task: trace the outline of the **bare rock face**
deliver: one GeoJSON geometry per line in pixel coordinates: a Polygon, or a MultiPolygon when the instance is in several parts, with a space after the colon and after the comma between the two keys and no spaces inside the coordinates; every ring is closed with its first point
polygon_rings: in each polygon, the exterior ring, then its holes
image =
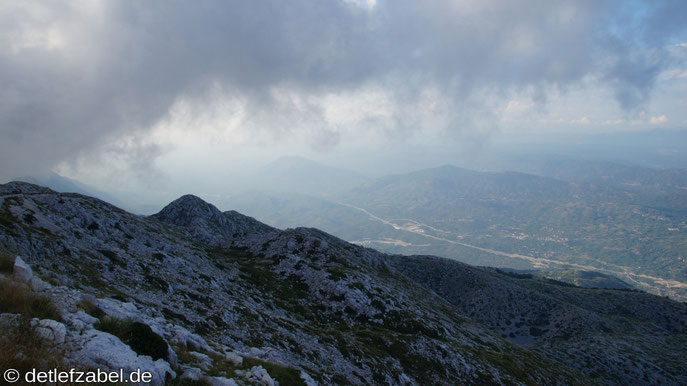
{"type": "Polygon", "coordinates": [[[234,211],[222,212],[212,205],[193,195],[185,195],[169,204],[158,213],[150,217],[182,230],[194,239],[214,245],[227,244],[234,240],[244,237],[248,234],[260,234],[275,231],[275,229],[234,211]]]}

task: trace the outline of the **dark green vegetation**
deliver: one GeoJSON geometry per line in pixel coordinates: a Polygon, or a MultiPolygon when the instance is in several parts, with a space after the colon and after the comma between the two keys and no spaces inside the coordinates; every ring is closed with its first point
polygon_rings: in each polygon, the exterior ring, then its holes
{"type": "Polygon", "coordinates": [[[168,346],[164,339],[157,334],[146,324],[130,320],[117,319],[112,317],[104,316],[100,321],[95,324],[95,328],[102,331],[110,333],[118,337],[121,341],[130,346],[133,351],[140,355],[146,355],[151,356],[153,360],[160,359],[168,359],[168,346]]]}
{"type": "Polygon", "coordinates": [[[572,284],[581,287],[590,288],[607,289],[630,290],[636,290],[632,286],[615,277],[597,272],[577,270],[561,270],[557,271],[535,271],[533,274],[546,278],[572,284]]]}

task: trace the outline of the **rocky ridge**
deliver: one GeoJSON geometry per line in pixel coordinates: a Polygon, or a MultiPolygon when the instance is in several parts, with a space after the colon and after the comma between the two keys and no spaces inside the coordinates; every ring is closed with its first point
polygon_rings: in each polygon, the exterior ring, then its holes
{"type": "Polygon", "coordinates": [[[25,182],[0,185],[0,247],[25,258],[46,286],[33,288],[53,297],[61,310],[61,319],[41,324],[65,326],[65,341],[56,343],[71,363],[88,363],[94,367],[119,368],[127,361],[154,370],[158,384],[180,376],[216,384],[314,384],[539,383],[554,384],[635,382],[642,376],[656,382],[679,383],[687,381],[684,368],[685,305],[644,294],[627,293],[627,299],[614,298],[603,291],[586,305],[580,303],[591,291],[569,286],[557,292],[481,269],[435,258],[390,256],[348,243],[313,228],[278,230],[235,212],[223,212],[194,196],[184,196],[149,218],[132,215],[97,199],[75,194],[60,194],[25,182]],[[134,352],[125,342],[102,329],[109,319],[128,322],[162,339],[168,350],[157,359],[134,352]],[[621,301],[645,304],[642,312],[616,320],[611,308],[621,301]],[[523,315],[516,330],[501,330],[516,312],[523,315]],[[635,328],[624,328],[622,340],[613,336],[621,324],[641,320],[635,328]],[[595,355],[618,359],[618,363],[588,364],[595,355]],[[98,356],[114,347],[122,355],[98,356]],[[673,356],[661,345],[672,340],[673,356]],[[577,350],[591,353],[586,356],[573,353],[577,350]],[[659,339],[649,339],[659,330],[659,339]]]}

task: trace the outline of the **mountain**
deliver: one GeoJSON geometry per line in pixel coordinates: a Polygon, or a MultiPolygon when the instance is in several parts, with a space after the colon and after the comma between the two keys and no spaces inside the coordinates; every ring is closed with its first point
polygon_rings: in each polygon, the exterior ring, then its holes
{"type": "Polygon", "coordinates": [[[102,200],[118,205],[122,204],[119,200],[112,195],[74,179],[65,177],[54,172],[50,172],[30,177],[24,177],[16,180],[20,180],[47,187],[58,192],[67,193],[76,193],[96,197],[102,200]]]}
{"type": "Polygon", "coordinates": [[[536,271],[532,274],[586,288],[599,288],[614,289],[631,290],[635,288],[627,283],[613,276],[605,274],[599,272],[579,270],[559,270],[555,271],[536,271]]]}
{"type": "Polygon", "coordinates": [[[509,166],[518,170],[570,182],[580,182],[606,186],[629,191],[635,194],[634,200],[638,203],[648,206],[653,206],[683,212],[687,212],[687,170],[674,168],[654,168],[622,164],[605,161],[576,160],[557,157],[518,157],[511,162],[509,166]]]}
{"type": "MultiPolygon", "coordinates": [[[[23,299],[40,299],[41,308],[20,308],[4,291],[0,297],[0,341],[29,325],[68,366],[90,366],[111,370],[118,367],[148,369],[156,376],[153,385],[181,377],[217,384],[261,384],[389,384],[600,384],[687,383],[686,363],[687,305],[641,292],[581,288],[536,278],[523,278],[436,257],[388,255],[349,243],[313,228],[276,229],[233,211],[223,212],[194,196],[183,196],[152,217],[135,216],[99,200],[77,194],[58,193],[39,186],[16,182],[0,186],[0,238],[2,285],[24,290],[23,299]]],[[[25,349],[16,346],[0,354],[0,363],[13,363],[27,357],[25,349]]],[[[34,360],[34,368],[45,360],[34,360]]]]}

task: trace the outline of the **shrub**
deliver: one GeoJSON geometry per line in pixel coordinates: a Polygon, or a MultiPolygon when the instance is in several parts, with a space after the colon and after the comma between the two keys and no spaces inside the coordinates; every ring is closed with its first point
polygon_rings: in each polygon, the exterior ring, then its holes
{"type": "Polygon", "coordinates": [[[100,319],[104,317],[105,313],[91,301],[87,299],[83,299],[78,303],[78,307],[88,314],[96,318],[100,319]]]}
{"type": "Polygon", "coordinates": [[[140,355],[146,355],[151,356],[153,360],[162,359],[168,359],[168,347],[166,341],[152,330],[148,325],[140,322],[109,317],[104,317],[94,325],[96,329],[110,333],[118,337],[121,341],[130,346],[133,351],[140,355]]]}
{"type": "Polygon", "coordinates": [[[0,282],[0,312],[18,313],[29,318],[36,317],[40,319],[47,319],[60,320],[61,316],[59,311],[52,300],[45,296],[37,294],[32,291],[24,284],[8,279],[2,279],[0,282]]]}
{"type": "Polygon", "coordinates": [[[29,317],[21,317],[16,326],[4,328],[0,335],[0,369],[7,369],[12,368],[17,370],[23,374],[35,368],[41,371],[61,367],[63,364],[60,356],[56,349],[49,342],[42,339],[36,334],[34,328],[30,326],[29,317]]]}
{"type": "Polygon", "coordinates": [[[4,251],[0,251],[0,272],[11,274],[13,271],[14,263],[15,259],[13,256],[8,253],[4,251]]]}

